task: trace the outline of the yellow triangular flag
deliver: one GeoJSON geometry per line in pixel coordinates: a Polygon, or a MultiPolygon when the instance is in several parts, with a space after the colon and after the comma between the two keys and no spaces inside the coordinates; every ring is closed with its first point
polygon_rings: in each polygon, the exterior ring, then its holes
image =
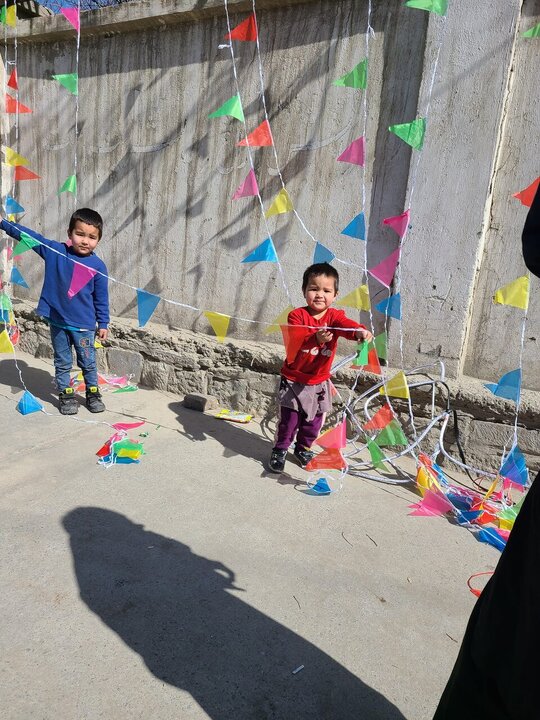
{"type": "Polygon", "coordinates": [[[337,306],[350,307],[356,308],[360,310],[368,311],[370,308],[370,302],[368,286],[365,284],[360,286],[336,303],[337,306]]]}
{"type": "Polygon", "coordinates": [[[6,24],[12,27],[16,27],[17,16],[16,13],[16,5],[14,4],[6,8],[6,24]]]}
{"type": "Polygon", "coordinates": [[[493,298],[493,303],[508,305],[527,310],[529,299],[529,276],[525,275],[520,277],[497,290],[493,298]]]}
{"type": "Polygon", "coordinates": [[[410,397],[409,390],[405,374],[402,370],[386,383],[386,386],[381,387],[379,391],[380,394],[384,394],[395,397],[407,399],[410,397]]]}
{"type": "Polygon", "coordinates": [[[226,336],[230,320],[230,316],[205,310],[204,314],[210,323],[217,337],[218,341],[223,342],[226,336]]]}
{"type": "Polygon", "coordinates": [[[282,188],[279,192],[274,201],[268,210],[266,211],[265,216],[267,219],[272,216],[289,212],[293,210],[293,205],[289,195],[286,189],[282,188]]]}
{"type": "Polygon", "coordinates": [[[18,166],[22,165],[24,166],[28,165],[29,161],[25,158],[16,152],[12,149],[6,146],[5,145],[3,149],[5,154],[5,164],[12,166],[18,166]]]}
{"type": "Polygon", "coordinates": [[[293,306],[289,305],[273,320],[273,324],[268,326],[265,331],[265,334],[268,334],[279,331],[282,324],[286,324],[288,317],[289,313],[294,309],[293,306]]]}
{"type": "Polygon", "coordinates": [[[14,349],[8,334],[7,330],[3,330],[0,334],[0,353],[13,353],[14,349]]]}

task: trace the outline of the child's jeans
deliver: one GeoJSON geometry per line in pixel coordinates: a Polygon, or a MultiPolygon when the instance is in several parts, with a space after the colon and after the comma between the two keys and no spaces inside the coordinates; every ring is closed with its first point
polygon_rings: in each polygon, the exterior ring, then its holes
{"type": "Polygon", "coordinates": [[[317,414],[311,421],[307,421],[307,417],[304,412],[299,412],[290,408],[280,406],[280,417],[274,447],[281,450],[287,450],[292,443],[296,434],[296,447],[303,449],[309,449],[319,435],[325,414],[317,414]]]}
{"type": "Polygon", "coordinates": [[[98,379],[95,348],[95,331],[80,331],[62,328],[51,324],[50,328],[52,344],[54,352],[54,361],[56,382],[59,392],[63,391],[70,385],[70,374],[72,367],[72,345],[75,349],[78,365],[82,371],[86,387],[98,386],[98,379]]]}

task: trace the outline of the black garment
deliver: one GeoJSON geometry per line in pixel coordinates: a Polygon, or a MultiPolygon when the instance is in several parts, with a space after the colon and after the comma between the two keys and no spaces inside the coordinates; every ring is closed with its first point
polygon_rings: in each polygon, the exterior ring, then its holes
{"type": "MultiPolygon", "coordinates": [[[[522,241],[523,257],[526,265],[529,271],[540,278],[540,186],[539,186],[531,207],[527,216],[522,236],[522,241]]],[[[538,717],[540,717],[540,708],[538,717]]]]}

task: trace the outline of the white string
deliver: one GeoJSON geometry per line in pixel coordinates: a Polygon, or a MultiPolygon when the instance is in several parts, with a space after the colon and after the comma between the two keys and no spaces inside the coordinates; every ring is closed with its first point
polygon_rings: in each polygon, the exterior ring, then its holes
{"type": "Polygon", "coordinates": [[[76,40],[76,65],[77,87],[77,94],[75,99],[76,103],[75,108],[75,132],[74,155],[74,173],[76,181],[76,187],[74,195],[75,208],[77,207],[78,185],[77,171],[78,163],[78,138],[79,134],[78,127],[79,105],[79,64],[80,42],[80,0],[77,1],[78,16],[78,27],[76,31],[77,35],[76,40]]]}

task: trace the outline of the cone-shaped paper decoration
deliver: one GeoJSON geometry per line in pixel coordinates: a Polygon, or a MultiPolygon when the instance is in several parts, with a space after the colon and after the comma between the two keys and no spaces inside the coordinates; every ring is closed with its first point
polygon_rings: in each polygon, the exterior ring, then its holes
{"type": "Polygon", "coordinates": [[[70,175],[65,181],[58,191],[58,195],[64,192],[70,192],[73,194],[77,194],[77,182],[76,175],[70,175]]]}
{"type": "Polygon", "coordinates": [[[358,165],[363,167],[365,162],[365,139],[363,135],[352,142],[346,149],[337,159],[340,162],[345,162],[358,165]]]}
{"type": "Polygon", "coordinates": [[[75,29],[78,32],[80,29],[80,21],[79,8],[66,7],[61,8],[61,12],[75,29]]]}
{"type": "Polygon", "coordinates": [[[273,242],[271,238],[267,238],[245,258],[241,261],[242,263],[265,262],[277,262],[278,258],[276,252],[273,242]]]}
{"type": "Polygon", "coordinates": [[[13,353],[14,349],[6,329],[4,329],[0,334],[0,353],[13,353]]]}
{"type": "Polygon", "coordinates": [[[14,181],[33,180],[41,178],[32,171],[20,165],[16,165],[13,177],[14,181]]]}
{"type": "Polygon", "coordinates": [[[23,395],[17,404],[16,409],[23,415],[29,414],[35,412],[43,410],[43,406],[29,391],[25,391],[23,395]]]}
{"type": "Polygon", "coordinates": [[[372,464],[376,468],[384,471],[388,471],[388,468],[384,464],[385,456],[383,452],[379,447],[374,441],[368,440],[367,443],[367,448],[370,454],[372,464]]]}
{"type": "Polygon", "coordinates": [[[269,218],[275,215],[291,212],[294,208],[289,195],[286,189],[282,188],[265,214],[265,218],[269,218]]]}
{"type": "Polygon", "coordinates": [[[387,424],[375,438],[375,442],[379,447],[398,446],[408,446],[408,441],[402,429],[397,421],[394,419],[389,423],[387,424]]]}
{"type": "Polygon", "coordinates": [[[235,27],[231,32],[224,36],[228,40],[251,41],[257,41],[257,26],[254,14],[251,14],[248,18],[235,27]]]}
{"type": "Polygon", "coordinates": [[[11,88],[16,90],[18,89],[17,72],[16,68],[14,68],[9,77],[7,84],[7,86],[11,88]]]}
{"type": "Polygon", "coordinates": [[[369,311],[370,307],[370,303],[368,287],[365,283],[354,290],[336,303],[337,306],[348,307],[352,307],[361,310],[369,311]]]}
{"type": "Polygon", "coordinates": [[[236,146],[247,146],[254,147],[273,146],[273,140],[270,126],[267,120],[265,120],[244,139],[238,142],[236,146]]]}
{"type": "Polygon", "coordinates": [[[446,15],[448,3],[448,0],[407,0],[405,5],[412,8],[420,9],[435,13],[442,16],[446,15]]]}
{"type": "Polygon", "coordinates": [[[11,282],[19,285],[26,288],[29,288],[28,284],[27,284],[19,270],[15,267],[12,267],[11,276],[11,282]]]}
{"type": "Polygon", "coordinates": [[[11,27],[16,27],[16,22],[17,18],[16,11],[16,6],[15,4],[6,8],[4,4],[0,10],[0,22],[7,25],[11,27]]]}
{"type": "Polygon", "coordinates": [[[5,112],[8,114],[18,114],[31,113],[32,111],[30,108],[24,105],[17,100],[6,93],[5,98],[5,112]]]}
{"type": "Polygon", "coordinates": [[[539,177],[531,183],[528,187],[519,192],[514,194],[513,197],[517,198],[523,205],[527,207],[531,207],[534,198],[536,194],[538,188],[540,184],[540,177],[539,177]]]}
{"type": "Polygon", "coordinates": [[[8,194],[5,201],[5,210],[7,214],[18,214],[24,212],[24,208],[18,203],[8,194]]]}
{"type": "Polygon", "coordinates": [[[13,251],[12,257],[15,257],[38,245],[40,243],[26,233],[21,232],[19,241],[15,247],[13,251]]]}
{"type": "Polygon", "coordinates": [[[281,328],[280,326],[286,323],[289,313],[294,309],[290,304],[274,319],[271,325],[269,325],[265,331],[265,334],[268,334],[279,331],[281,328]]]}
{"type": "Polygon", "coordinates": [[[529,299],[529,276],[522,276],[496,291],[493,300],[494,303],[508,305],[522,309],[527,311],[529,299]]]}
{"type": "Polygon", "coordinates": [[[313,264],[322,263],[331,263],[335,256],[329,249],[320,243],[317,242],[316,245],[313,258],[313,264]]]}
{"type": "Polygon", "coordinates": [[[347,443],[346,436],[346,424],[344,421],[335,427],[328,430],[318,437],[316,441],[315,441],[320,447],[329,449],[334,448],[338,449],[345,448],[347,443]]]}
{"type": "Polygon", "coordinates": [[[333,82],[335,86],[348,87],[360,89],[365,89],[367,85],[368,61],[367,58],[362,61],[351,71],[333,82]]]}
{"type": "Polygon", "coordinates": [[[286,352],[286,361],[290,364],[294,361],[306,337],[313,332],[313,331],[306,327],[291,325],[281,325],[283,340],[286,352]]]}
{"type": "Polygon", "coordinates": [[[399,371],[394,377],[387,381],[386,386],[381,387],[379,391],[380,394],[385,394],[389,396],[407,399],[410,397],[409,389],[404,371],[399,371]]]}
{"type": "Polygon", "coordinates": [[[369,270],[370,275],[380,281],[385,287],[390,287],[395,273],[396,268],[400,258],[400,249],[399,247],[380,263],[376,266],[369,270]]]}
{"type": "Polygon", "coordinates": [[[230,321],[230,316],[219,313],[209,311],[205,311],[204,314],[210,323],[219,342],[223,342],[226,337],[230,321]]]}
{"type": "Polygon", "coordinates": [[[239,94],[229,99],[215,111],[208,115],[209,118],[215,118],[223,116],[231,116],[242,122],[244,121],[244,115],[239,94]]]}
{"type": "Polygon", "coordinates": [[[415,149],[422,150],[424,139],[426,126],[426,122],[425,118],[419,118],[409,123],[391,125],[388,130],[393,133],[409,145],[415,149]]]}
{"type": "Polygon", "coordinates": [[[420,503],[408,506],[414,510],[408,515],[415,516],[438,516],[454,510],[452,503],[446,498],[444,494],[433,490],[426,490],[423,498],[420,503]]]}
{"type": "Polygon", "coordinates": [[[368,346],[367,360],[363,362],[359,359],[354,361],[350,369],[361,370],[378,375],[382,375],[382,372],[379,360],[377,355],[377,351],[372,347],[371,348],[371,342],[368,346]]]}
{"type": "Polygon", "coordinates": [[[532,38],[536,37],[540,37],[540,24],[538,24],[523,33],[523,37],[532,38]]]}
{"type": "Polygon", "coordinates": [[[524,456],[517,446],[514,446],[505,459],[500,469],[499,474],[517,484],[525,486],[527,484],[529,477],[525,458],[524,456]]]}
{"type": "Polygon", "coordinates": [[[367,365],[368,361],[369,349],[369,343],[363,342],[359,344],[357,350],[357,354],[352,364],[355,366],[361,367],[367,365]]]}
{"type": "Polygon", "coordinates": [[[137,289],[137,297],[138,321],[139,327],[144,327],[154,312],[161,299],[160,296],[150,293],[140,289],[137,289]]]}
{"type": "Polygon", "coordinates": [[[385,428],[394,418],[394,413],[391,407],[388,403],[385,403],[373,416],[370,421],[369,421],[363,425],[363,430],[370,432],[374,430],[385,428]]]}
{"type": "Polygon", "coordinates": [[[499,397],[519,402],[521,381],[521,369],[516,369],[502,376],[497,384],[489,383],[484,386],[495,395],[499,397]]]}
{"type": "Polygon", "coordinates": [[[3,149],[5,156],[5,164],[12,166],[24,166],[28,165],[29,161],[25,158],[10,148],[5,146],[3,149]]]}
{"type": "Polygon", "coordinates": [[[259,190],[257,180],[253,169],[251,169],[242,184],[238,188],[232,198],[234,200],[246,197],[254,196],[259,194],[259,190]]]}
{"type": "Polygon", "coordinates": [[[399,215],[386,218],[383,221],[383,225],[386,225],[390,227],[399,235],[400,239],[404,236],[408,227],[410,218],[410,210],[406,210],[405,212],[399,215]]]}
{"type": "Polygon", "coordinates": [[[75,262],[73,265],[73,272],[70,285],[67,294],[70,299],[74,297],[96,274],[96,270],[84,265],[75,262]]]}
{"type": "Polygon", "coordinates": [[[339,449],[333,448],[325,448],[323,452],[315,456],[307,465],[305,469],[309,472],[322,469],[347,469],[348,466],[339,449]]]}
{"type": "Polygon", "coordinates": [[[352,220],[342,232],[341,234],[354,238],[362,240],[365,240],[366,233],[365,230],[365,216],[363,212],[362,212],[352,220]]]}
{"type": "Polygon", "coordinates": [[[70,92],[75,95],[78,95],[78,73],[69,73],[67,74],[59,74],[51,76],[70,92]]]}
{"type": "Polygon", "coordinates": [[[377,352],[378,357],[384,360],[388,360],[388,349],[387,345],[388,343],[388,339],[386,331],[384,331],[380,334],[374,337],[374,342],[375,348],[377,352]]]}
{"type": "Polygon", "coordinates": [[[400,293],[397,294],[389,297],[379,303],[375,307],[375,309],[384,314],[394,318],[401,321],[401,300],[400,293]]]}

